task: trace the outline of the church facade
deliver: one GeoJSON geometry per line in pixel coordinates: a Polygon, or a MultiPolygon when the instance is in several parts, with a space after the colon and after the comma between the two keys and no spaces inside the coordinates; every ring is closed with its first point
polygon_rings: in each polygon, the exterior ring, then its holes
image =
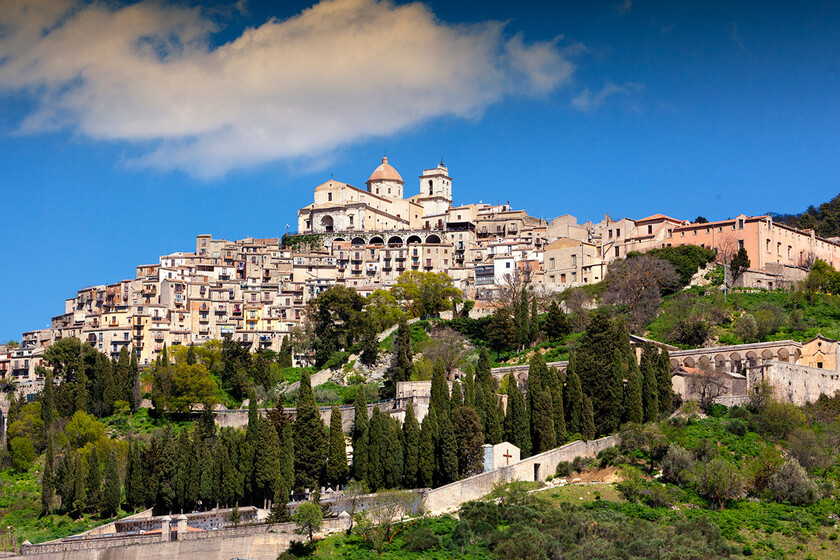
{"type": "Polygon", "coordinates": [[[423,225],[431,219],[445,216],[452,204],[452,179],[442,161],[436,168],[424,170],[420,178],[420,192],[408,199],[404,198],[404,181],[395,168],[388,163],[387,157],[383,157],[382,163],[375,169],[367,181],[365,190],[333,179],[316,187],[313,203],[298,211],[298,233],[362,232],[416,230],[423,229],[423,225]]]}

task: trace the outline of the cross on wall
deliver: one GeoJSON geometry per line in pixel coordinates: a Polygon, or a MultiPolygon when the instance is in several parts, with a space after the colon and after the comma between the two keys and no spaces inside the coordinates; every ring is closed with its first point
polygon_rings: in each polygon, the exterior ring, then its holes
{"type": "Polygon", "coordinates": [[[505,452],[502,456],[506,458],[506,465],[510,465],[509,461],[512,456],[509,451],[510,450],[505,450],[505,452]]]}

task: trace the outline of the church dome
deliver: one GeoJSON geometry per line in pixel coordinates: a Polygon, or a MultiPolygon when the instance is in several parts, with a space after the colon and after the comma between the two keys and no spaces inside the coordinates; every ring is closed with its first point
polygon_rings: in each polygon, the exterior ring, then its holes
{"type": "Polygon", "coordinates": [[[400,175],[395,168],[388,163],[387,157],[383,157],[381,165],[377,167],[371,175],[367,182],[368,183],[376,181],[395,181],[400,183],[404,183],[400,175]]]}

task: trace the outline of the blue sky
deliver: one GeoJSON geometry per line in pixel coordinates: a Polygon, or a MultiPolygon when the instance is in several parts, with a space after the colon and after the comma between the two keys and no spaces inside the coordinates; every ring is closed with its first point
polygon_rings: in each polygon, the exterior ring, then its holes
{"type": "Polygon", "coordinates": [[[5,0],[0,3],[0,181],[4,211],[0,227],[6,247],[6,264],[0,268],[0,339],[19,338],[20,331],[44,327],[78,288],[131,278],[136,264],[156,261],[160,254],[193,248],[198,232],[228,238],[279,236],[296,222],[296,210],[312,201],[312,188],[331,176],[361,187],[384,153],[405,178],[407,195],[416,193],[418,172],[444,159],[453,177],[456,203],[505,201],[546,219],[569,212],[584,221],[604,216],[640,218],[659,211],[679,218],[723,218],[741,213],[796,212],[837,195],[840,172],[840,9],[836,2],[554,2],[476,2],[378,3],[374,0],[338,0],[315,5],[299,2],[77,4],[72,0],[5,0]]]}

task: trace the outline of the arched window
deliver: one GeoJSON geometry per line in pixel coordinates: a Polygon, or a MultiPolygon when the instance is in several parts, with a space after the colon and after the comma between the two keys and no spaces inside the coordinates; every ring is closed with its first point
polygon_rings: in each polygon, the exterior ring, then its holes
{"type": "Polygon", "coordinates": [[[432,195],[433,193],[433,181],[431,180],[428,181],[429,189],[429,195],[432,195]]]}

